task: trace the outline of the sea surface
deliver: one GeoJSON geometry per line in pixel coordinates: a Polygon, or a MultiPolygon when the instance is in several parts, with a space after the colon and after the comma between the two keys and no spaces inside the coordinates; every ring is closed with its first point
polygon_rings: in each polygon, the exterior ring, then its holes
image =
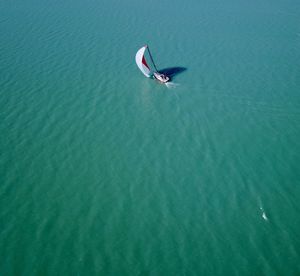
{"type": "Polygon", "coordinates": [[[0,0],[0,275],[300,275],[300,0],[151,0],[58,0],[18,0],[10,1],[0,0]],[[144,77],[137,67],[134,59],[136,51],[145,44],[149,45],[157,67],[173,71],[171,88],[144,77]]]}

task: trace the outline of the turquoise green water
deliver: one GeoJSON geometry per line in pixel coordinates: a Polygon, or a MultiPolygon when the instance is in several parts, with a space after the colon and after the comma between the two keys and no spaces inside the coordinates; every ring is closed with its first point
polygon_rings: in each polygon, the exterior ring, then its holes
{"type": "Polygon", "coordinates": [[[300,2],[295,0],[163,1],[122,0],[98,1],[0,1],[0,184],[0,275],[300,275],[300,170],[300,2]],[[171,89],[145,78],[138,70],[134,61],[135,51],[145,43],[149,44],[158,68],[185,67],[185,71],[174,76],[173,81],[179,85],[171,89]]]}

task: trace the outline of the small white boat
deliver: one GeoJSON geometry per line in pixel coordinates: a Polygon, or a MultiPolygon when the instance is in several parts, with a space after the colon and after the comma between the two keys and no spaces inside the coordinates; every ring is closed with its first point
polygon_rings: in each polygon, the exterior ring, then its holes
{"type": "Polygon", "coordinates": [[[167,83],[170,79],[167,75],[155,72],[154,71],[153,75],[155,79],[163,83],[167,83]]]}
{"type": "Polygon", "coordinates": [[[170,79],[167,75],[163,74],[158,71],[154,62],[148,46],[146,45],[141,48],[138,51],[135,58],[137,65],[143,74],[147,77],[152,77],[162,83],[166,83],[171,80],[170,79]],[[147,62],[145,56],[145,51],[147,50],[152,63],[155,70],[151,70],[150,67],[147,62]]]}

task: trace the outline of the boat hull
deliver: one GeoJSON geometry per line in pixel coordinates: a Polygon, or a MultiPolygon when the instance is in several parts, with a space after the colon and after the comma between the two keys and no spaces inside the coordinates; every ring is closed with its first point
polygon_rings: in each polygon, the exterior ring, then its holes
{"type": "Polygon", "coordinates": [[[154,73],[153,75],[155,79],[162,83],[166,83],[170,81],[170,78],[167,76],[163,74],[158,73],[154,73]]]}

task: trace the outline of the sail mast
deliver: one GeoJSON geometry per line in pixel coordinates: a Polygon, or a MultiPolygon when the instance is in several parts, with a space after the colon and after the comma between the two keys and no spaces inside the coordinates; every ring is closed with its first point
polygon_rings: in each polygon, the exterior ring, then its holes
{"type": "Polygon", "coordinates": [[[148,52],[151,60],[153,64],[156,71],[157,73],[158,71],[158,70],[155,64],[151,54],[150,51],[148,44],[147,46],[148,52]]]}

